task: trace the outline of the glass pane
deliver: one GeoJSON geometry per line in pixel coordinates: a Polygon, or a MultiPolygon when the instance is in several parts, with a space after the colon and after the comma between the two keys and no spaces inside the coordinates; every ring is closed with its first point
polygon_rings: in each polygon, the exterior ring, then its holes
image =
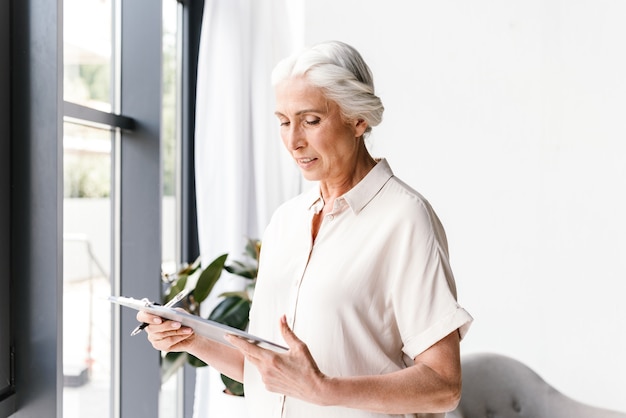
{"type": "Polygon", "coordinates": [[[111,259],[111,150],[113,135],[111,131],[83,126],[70,123],[64,123],[64,213],[63,278],[63,326],[64,418],[100,417],[109,418],[111,391],[111,305],[106,298],[111,294],[110,273],[111,259]]]}
{"type": "Polygon", "coordinates": [[[163,66],[162,70],[163,78],[162,95],[162,159],[163,229],[163,258],[164,268],[168,270],[174,270],[177,264],[179,241],[178,235],[177,208],[177,202],[179,193],[180,171],[179,162],[180,158],[179,123],[180,68],[178,33],[178,4],[176,0],[168,0],[163,2],[163,66]]]}
{"type": "MultiPolygon", "coordinates": [[[[179,35],[180,6],[176,0],[164,0],[163,5],[163,33],[162,42],[163,52],[162,71],[163,77],[162,96],[162,188],[162,272],[167,273],[174,273],[180,263],[180,192],[179,188],[180,180],[180,107],[179,103],[180,95],[180,39],[179,35]]],[[[178,373],[174,373],[168,380],[162,383],[159,402],[159,418],[175,418],[181,416],[182,406],[181,390],[182,384],[182,368],[178,373]]]]}
{"type": "Polygon", "coordinates": [[[111,0],[64,0],[64,100],[105,111],[110,112],[112,108],[111,103],[111,62],[112,40],[112,13],[111,0]]]}

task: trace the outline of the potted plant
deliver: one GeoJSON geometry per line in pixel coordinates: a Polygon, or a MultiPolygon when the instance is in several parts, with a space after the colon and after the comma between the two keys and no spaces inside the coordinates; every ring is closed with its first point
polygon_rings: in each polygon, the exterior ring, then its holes
{"type": "MultiPolygon", "coordinates": [[[[224,271],[247,280],[245,288],[239,291],[222,293],[218,296],[222,299],[209,314],[208,319],[242,330],[247,329],[249,318],[249,312],[256,282],[261,241],[256,239],[248,239],[245,248],[243,260],[228,261],[228,254],[221,255],[216,258],[205,268],[201,269],[200,257],[190,264],[184,264],[175,274],[163,276],[166,287],[163,303],[167,303],[172,298],[189,285],[194,286],[186,298],[181,301],[181,306],[189,313],[200,316],[200,305],[208,297],[224,271]]],[[[164,355],[162,365],[162,381],[166,381],[185,361],[195,367],[204,367],[207,363],[185,352],[174,352],[164,355]]],[[[221,374],[222,380],[225,386],[225,393],[238,396],[244,396],[243,385],[221,374]]]]}

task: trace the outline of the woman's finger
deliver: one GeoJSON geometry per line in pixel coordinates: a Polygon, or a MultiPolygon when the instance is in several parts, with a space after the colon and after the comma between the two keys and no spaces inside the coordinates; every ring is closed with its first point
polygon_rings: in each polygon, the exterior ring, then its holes
{"type": "Polygon", "coordinates": [[[188,339],[193,335],[193,329],[186,327],[155,332],[149,329],[157,326],[150,326],[145,329],[148,333],[148,340],[153,346],[156,349],[167,352],[172,351],[181,351],[182,346],[175,347],[188,339]]]}
{"type": "Polygon", "coordinates": [[[288,325],[287,320],[284,314],[280,319],[280,327],[281,333],[288,347],[290,348],[293,346],[302,342],[295,334],[288,325]]]}
{"type": "Polygon", "coordinates": [[[136,318],[139,322],[143,323],[154,324],[161,324],[163,321],[163,319],[157,316],[141,311],[139,311],[136,316],[136,318]]]}
{"type": "Polygon", "coordinates": [[[249,356],[255,356],[255,353],[258,354],[257,350],[262,350],[257,346],[249,342],[244,339],[234,335],[226,334],[224,338],[231,344],[235,347],[239,349],[244,355],[249,356]]]}
{"type": "Polygon", "coordinates": [[[189,334],[192,332],[191,328],[182,326],[180,322],[172,321],[166,321],[160,324],[150,325],[144,329],[150,335],[159,335],[163,337],[180,334],[189,334]]]}

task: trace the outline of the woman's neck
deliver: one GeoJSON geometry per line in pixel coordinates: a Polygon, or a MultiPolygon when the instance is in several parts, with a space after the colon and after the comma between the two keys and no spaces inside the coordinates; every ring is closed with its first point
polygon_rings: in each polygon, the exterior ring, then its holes
{"type": "Polygon", "coordinates": [[[343,178],[335,181],[325,180],[320,181],[319,185],[321,195],[326,207],[330,204],[331,206],[335,199],[345,194],[360,182],[370,171],[377,163],[375,159],[371,157],[367,151],[365,150],[360,158],[357,158],[354,165],[346,170],[347,175],[343,178]]]}

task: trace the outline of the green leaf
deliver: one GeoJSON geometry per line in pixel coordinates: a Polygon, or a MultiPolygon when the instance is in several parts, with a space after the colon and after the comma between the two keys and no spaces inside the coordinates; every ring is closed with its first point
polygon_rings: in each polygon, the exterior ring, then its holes
{"type": "Polygon", "coordinates": [[[192,295],[197,303],[200,303],[207,298],[215,284],[219,279],[224,268],[225,261],[226,261],[228,254],[223,254],[215,259],[208,267],[201,272],[192,295]]]}
{"type": "Polygon", "coordinates": [[[207,366],[207,364],[198,358],[192,355],[187,353],[187,360],[190,365],[194,367],[203,367],[207,366]]]}
{"type": "Polygon", "coordinates": [[[201,261],[201,256],[198,256],[194,262],[189,265],[186,266],[178,273],[183,274],[190,275],[194,273],[199,267],[200,269],[201,261]]]}
{"type": "Polygon", "coordinates": [[[187,358],[187,353],[181,352],[170,352],[165,355],[162,360],[161,367],[161,380],[164,384],[171,376],[175,374],[179,367],[181,367],[185,362],[187,358]]]}
{"type": "Polygon", "coordinates": [[[253,239],[249,238],[248,237],[247,242],[245,249],[245,254],[246,254],[251,258],[255,260],[258,260],[260,252],[261,246],[261,241],[257,239],[253,239]]]}
{"type": "Polygon", "coordinates": [[[220,294],[220,297],[228,298],[231,297],[236,297],[241,299],[250,301],[250,299],[249,295],[247,291],[243,290],[244,291],[223,292],[225,293],[220,294]]]}
{"type": "Polygon", "coordinates": [[[162,365],[166,368],[176,363],[177,359],[185,353],[182,352],[169,352],[163,357],[162,361],[162,365]]]}
{"type": "Polygon", "coordinates": [[[226,393],[236,396],[244,396],[244,387],[242,383],[234,380],[222,374],[221,379],[224,384],[226,388],[226,393]]]}
{"type": "Polygon", "coordinates": [[[193,263],[189,264],[190,263],[185,263],[180,266],[178,271],[175,274],[175,276],[184,276],[182,275],[188,276],[192,275],[194,272],[200,268],[201,258],[199,255],[198,257],[193,263]]]}
{"type": "Polygon", "coordinates": [[[210,314],[208,319],[233,327],[238,329],[243,330],[247,327],[249,320],[249,312],[251,304],[249,300],[236,296],[231,296],[226,298],[218,304],[210,314]]]}
{"type": "Polygon", "coordinates": [[[236,275],[242,277],[249,279],[253,279],[256,278],[258,268],[256,263],[245,263],[241,261],[234,261],[223,268],[228,272],[236,275]]]}
{"type": "Polygon", "coordinates": [[[164,304],[168,302],[184,289],[186,285],[188,277],[187,275],[183,275],[178,278],[169,288],[164,297],[164,304]]]}

